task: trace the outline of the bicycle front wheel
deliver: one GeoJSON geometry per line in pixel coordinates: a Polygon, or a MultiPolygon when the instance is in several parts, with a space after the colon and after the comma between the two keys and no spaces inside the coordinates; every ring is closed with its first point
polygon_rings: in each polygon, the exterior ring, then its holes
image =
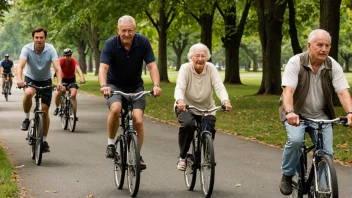
{"type": "Polygon", "coordinates": [[[8,101],[9,89],[8,85],[6,84],[3,91],[4,93],[5,100],[8,101]]]}
{"type": "Polygon", "coordinates": [[[184,178],[186,187],[188,191],[193,191],[195,185],[197,172],[196,154],[195,145],[196,144],[195,139],[193,139],[190,147],[191,153],[188,153],[186,157],[186,169],[184,172],[184,178]]]}
{"type": "Polygon", "coordinates": [[[141,170],[140,163],[140,153],[139,153],[137,136],[134,132],[129,134],[128,143],[127,162],[127,166],[128,186],[130,194],[131,197],[135,197],[137,194],[139,189],[140,179],[140,174],[141,170]]]}
{"type": "Polygon", "coordinates": [[[314,185],[314,191],[315,197],[320,198],[320,197],[333,198],[337,198],[339,197],[338,192],[338,185],[336,171],[332,160],[330,156],[326,154],[322,154],[321,156],[316,158],[315,176],[314,185]]]}
{"type": "Polygon", "coordinates": [[[68,119],[67,119],[68,117],[66,105],[66,100],[63,95],[62,97],[61,95],[61,111],[59,115],[60,115],[61,123],[62,128],[65,130],[67,129],[68,123],[68,119]]]}
{"type": "Polygon", "coordinates": [[[34,115],[36,116],[35,123],[36,121],[35,126],[36,139],[35,144],[35,157],[36,163],[38,166],[40,165],[42,160],[43,144],[43,134],[44,130],[43,123],[43,115],[39,113],[40,114],[34,115]]]}
{"type": "Polygon", "coordinates": [[[201,153],[200,175],[201,183],[201,188],[205,197],[208,198],[211,196],[213,190],[215,174],[215,160],[213,144],[213,140],[210,134],[205,133],[203,136],[201,143],[201,149],[200,147],[201,153]]]}
{"type": "Polygon", "coordinates": [[[74,110],[74,105],[71,99],[70,101],[67,108],[68,110],[68,126],[70,131],[73,132],[74,132],[76,125],[76,112],[74,110]]]}
{"type": "Polygon", "coordinates": [[[120,137],[118,137],[115,143],[116,151],[116,153],[114,161],[114,169],[115,181],[116,187],[121,190],[124,184],[125,172],[126,168],[125,163],[124,143],[124,139],[121,135],[120,137]]]}

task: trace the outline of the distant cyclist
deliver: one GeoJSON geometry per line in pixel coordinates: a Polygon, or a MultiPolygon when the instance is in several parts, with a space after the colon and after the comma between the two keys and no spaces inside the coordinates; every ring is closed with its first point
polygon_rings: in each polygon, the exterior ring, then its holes
{"type": "Polygon", "coordinates": [[[3,75],[2,82],[2,94],[4,94],[4,89],[5,81],[7,77],[6,77],[8,74],[10,85],[10,90],[9,95],[11,95],[12,80],[13,66],[14,66],[13,61],[9,59],[9,54],[5,54],[5,59],[1,60],[0,65],[0,66],[2,69],[2,71],[1,71],[3,75]]]}
{"type": "MultiPolygon", "coordinates": [[[[70,48],[67,48],[63,50],[63,57],[59,59],[60,64],[62,73],[61,75],[62,77],[62,83],[68,83],[66,84],[74,83],[76,82],[76,78],[75,71],[77,71],[80,77],[80,82],[83,83],[85,82],[85,79],[79,65],[77,60],[71,56],[73,52],[70,48]]],[[[66,88],[64,86],[61,91],[57,91],[56,95],[55,96],[55,102],[56,108],[53,114],[53,115],[57,116],[60,110],[59,108],[60,102],[60,98],[61,94],[66,92],[66,88]]],[[[73,101],[74,105],[74,109],[76,113],[77,111],[77,100],[76,98],[78,86],[76,84],[72,84],[70,89],[71,93],[71,97],[73,101]]]]}

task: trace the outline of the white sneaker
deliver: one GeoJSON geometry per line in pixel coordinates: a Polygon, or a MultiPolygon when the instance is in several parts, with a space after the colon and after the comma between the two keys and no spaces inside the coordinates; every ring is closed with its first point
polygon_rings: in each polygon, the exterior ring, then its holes
{"type": "Polygon", "coordinates": [[[186,169],[186,159],[179,158],[179,160],[177,164],[177,169],[181,171],[185,171],[186,169]]]}

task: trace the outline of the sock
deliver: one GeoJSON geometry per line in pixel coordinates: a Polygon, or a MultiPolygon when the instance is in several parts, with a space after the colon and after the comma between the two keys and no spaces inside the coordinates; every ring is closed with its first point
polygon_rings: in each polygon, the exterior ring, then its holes
{"type": "Polygon", "coordinates": [[[115,139],[112,139],[108,138],[108,145],[112,144],[113,146],[115,143],[115,139]]]}
{"type": "Polygon", "coordinates": [[[30,113],[25,113],[26,118],[28,118],[29,120],[30,113]]]}
{"type": "Polygon", "coordinates": [[[46,141],[47,137],[48,136],[43,136],[43,141],[46,141]]]}

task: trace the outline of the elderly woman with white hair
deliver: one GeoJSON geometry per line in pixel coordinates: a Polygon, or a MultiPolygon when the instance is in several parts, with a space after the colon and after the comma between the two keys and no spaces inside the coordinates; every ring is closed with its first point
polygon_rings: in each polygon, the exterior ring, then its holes
{"type": "MultiPolygon", "coordinates": [[[[198,115],[194,112],[186,111],[186,105],[191,105],[203,109],[209,109],[216,106],[215,102],[212,96],[214,90],[222,104],[226,106],[226,110],[231,110],[232,107],[229,100],[229,97],[221,78],[215,66],[211,63],[207,62],[211,56],[208,47],[200,42],[191,47],[187,56],[190,62],[183,64],[180,68],[176,84],[174,95],[176,102],[176,114],[181,126],[179,129],[178,141],[180,150],[179,159],[177,166],[178,170],[184,171],[186,167],[186,161],[185,159],[193,137],[195,125],[195,120],[200,119],[200,115],[198,115]]],[[[215,123],[216,121],[215,112],[207,116],[207,130],[211,132],[214,139],[215,135],[215,123]]]]}

